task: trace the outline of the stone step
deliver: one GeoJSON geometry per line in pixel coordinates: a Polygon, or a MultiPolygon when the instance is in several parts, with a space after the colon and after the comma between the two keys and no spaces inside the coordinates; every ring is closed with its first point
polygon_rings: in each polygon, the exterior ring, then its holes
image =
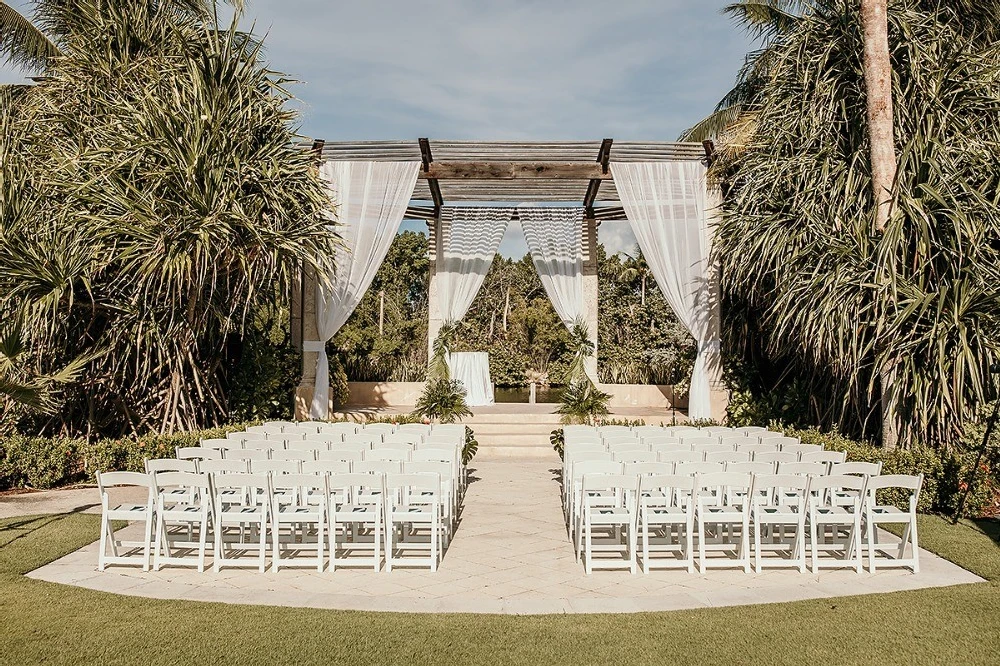
{"type": "Polygon", "coordinates": [[[492,446],[484,448],[480,448],[475,459],[470,463],[469,467],[475,470],[476,462],[480,460],[490,461],[497,460],[515,460],[522,459],[550,461],[554,465],[558,465],[560,461],[557,454],[550,448],[522,446],[492,446]]]}
{"type": "Polygon", "coordinates": [[[482,423],[470,424],[466,424],[478,435],[509,435],[518,434],[531,435],[547,439],[553,430],[559,427],[557,424],[522,424],[518,425],[512,424],[482,423]]]}
{"type": "Polygon", "coordinates": [[[522,433],[505,433],[481,434],[477,432],[476,439],[480,447],[501,446],[537,447],[552,448],[547,435],[532,434],[522,433]]]}

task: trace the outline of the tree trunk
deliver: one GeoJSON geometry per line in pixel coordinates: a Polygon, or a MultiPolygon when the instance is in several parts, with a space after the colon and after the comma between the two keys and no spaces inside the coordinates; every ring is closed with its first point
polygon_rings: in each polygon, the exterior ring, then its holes
{"type": "Polygon", "coordinates": [[[508,315],[510,307],[510,287],[507,287],[506,292],[505,300],[505,304],[503,312],[502,325],[503,331],[506,333],[508,329],[508,315]]]}
{"type": "Polygon", "coordinates": [[[641,284],[641,305],[644,309],[646,304],[646,297],[646,287],[647,275],[644,273],[642,277],[641,284]]]}
{"type": "Polygon", "coordinates": [[[863,59],[867,105],[867,118],[869,133],[873,192],[876,208],[876,229],[880,231],[884,229],[889,219],[892,207],[892,197],[897,168],[894,141],[892,85],[892,71],[888,41],[887,0],[861,0],[861,18],[864,37],[863,59]]]}
{"type": "Polygon", "coordinates": [[[385,295],[384,290],[379,290],[379,308],[378,329],[380,338],[384,332],[384,315],[385,295]]]}
{"type": "MultiPolygon", "coordinates": [[[[897,168],[894,140],[892,86],[892,70],[888,39],[887,0],[861,0],[861,20],[864,39],[863,64],[865,81],[873,195],[875,206],[875,229],[882,232],[890,219],[897,168]]],[[[898,424],[890,394],[893,378],[892,369],[881,371],[880,382],[881,386],[882,442],[884,448],[896,448],[898,441],[898,424]]]]}

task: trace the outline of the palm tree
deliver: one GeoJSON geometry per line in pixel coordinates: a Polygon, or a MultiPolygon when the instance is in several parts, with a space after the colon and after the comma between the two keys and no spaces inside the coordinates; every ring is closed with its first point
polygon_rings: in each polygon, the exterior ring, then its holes
{"type": "Polygon", "coordinates": [[[41,29],[7,3],[0,0],[0,56],[5,55],[7,64],[13,65],[18,68],[35,72],[42,72],[47,68],[52,58],[60,54],[58,47],[41,29]]]}
{"type": "MultiPolygon", "coordinates": [[[[990,240],[1000,237],[1000,212],[995,205],[999,175],[994,155],[1000,146],[995,110],[1000,103],[1000,50],[996,49],[998,1],[942,3],[927,0],[900,0],[888,6],[892,40],[895,135],[899,157],[893,212],[880,234],[874,213],[881,200],[873,186],[866,72],[863,52],[873,32],[863,33],[857,2],[816,0],[795,26],[769,43],[768,74],[745,107],[755,123],[742,151],[724,154],[715,167],[727,190],[726,212],[715,237],[728,302],[744,304],[757,314],[771,354],[800,356],[805,364],[833,376],[842,391],[840,410],[882,401],[882,385],[891,385],[890,405],[882,412],[895,415],[901,444],[958,442],[965,420],[973,417],[987,387],[986,369],[999,352],[1000,247],[990,240]]],[[[857,418],[862,433],[875,431],[861,406],[857,418]]]]}
{"type": "Polygon", "coordinates": [[[54,0],[38,4],[40,24],[65,54],[49,62],[43,80],[0,102],[0,320],[23,314],[26,344],[42,375],[52,375],[83,354],[96,354],[78,383],[68,388],[54,428],[114,433],[132,430],[168,431],[216,423],[227,416],[225,360],[230,337],[241,335],[254,310],[289,292],[299,269],[328,274],[337,238],[321,214],[330,205],[309,153],[295,147],[295,114],[288,107],[282,78],[263,67],[260,45],[233,27],[218,27],[202,1],[54,0]]]}
{"type": "Polygon", "coordinates": [[[638,278],[641,280],[640,294],[640,304],[643,309],[646,305],[646,293],[647,281],[651,274],[650,269],[642,253],[640,248],[636,246],[630,259],[623,267],[618,277],[622,282],[630,282],[638,278]]]}

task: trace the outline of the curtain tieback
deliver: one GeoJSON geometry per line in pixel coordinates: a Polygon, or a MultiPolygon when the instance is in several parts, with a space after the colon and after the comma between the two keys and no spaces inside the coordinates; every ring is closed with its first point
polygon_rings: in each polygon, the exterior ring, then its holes
{"type": "Polygon", "coordinates": [[[326,343],[322,341],[303,341],[302,348],[304,352],[318,352],[316,353],[324,352],[326,348],[326,343]]]}

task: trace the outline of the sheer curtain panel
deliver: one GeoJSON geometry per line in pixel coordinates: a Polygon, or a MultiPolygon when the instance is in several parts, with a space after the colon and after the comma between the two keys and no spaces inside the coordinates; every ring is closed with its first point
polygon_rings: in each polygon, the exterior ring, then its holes
{"type": "Polygon", "coordinates": [[[442,319],[447,322],[458,322],[464,317],[478,292],[490,268],[513,214],[513,208],[472,207],[442,209],[441,224],[443,232],[443,256],[437,267],[437,285],[442,319]]]}
{"type": "Polygon", "coordinates": [[[710,376],[720,368],[720,346],[718,326],[714,320],[718,302],[709,277],[709,238],[706,219],[706,169],[700,162],[611,163],[611,172],[626,214],[656,281],[670,306],[698,343],[698,352],[692,375],[689,402],[689,418],[711,418],[711,397],[710,376]]]}
{"type": "Polygon", "coordinates": [[[336,211],[334,219],[345,246],[335,254],[335,268],[326,285],[320,280],[317,290],[317,327],[319,340],[303,342],[303,350],[318,352],[315,389],[310,409],[310,418],[327,418],[329,402],[329,368],[325,345],[340,329],[352,313],[369,287],[397,232],[415,187],[420,162],[327,161],[320,167],[320,176],[326,182],[336,211]]]}
{"type": "Polygon", "coordinates": [[[547,294],[562,322],[569,328],[585,317],[582,270],[583,264],[582,243],[583,221],[583,208],[538,207],[540,208],[517,208],[526,241],[534,264],[547,294]]]}

